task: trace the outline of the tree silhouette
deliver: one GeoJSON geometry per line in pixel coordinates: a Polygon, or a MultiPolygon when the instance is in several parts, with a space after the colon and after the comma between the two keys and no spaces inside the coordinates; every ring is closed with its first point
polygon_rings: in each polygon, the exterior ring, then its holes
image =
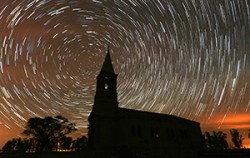
{"type": "Polygon", "coordinates": [[[21,153],[19,152],[23,153],[26,152],[29,148],[29,140],[27,139],[23,139],[23,140],[20,138],[18,138],[16,142],[16,148],[17,152],[21,153]]]}
{"type": "Polygon", "coordinates": [[[41,118],[37,117],[29,119],[22,134],[29,136],[33,136],[32,137],[36,145],[35,149],[36,151],[37,152],[50,151],[54,148],[57,148],[57,144],[60,140],[61,138],[70,133],[76,130],[75,125],[74,123],[69,123],[68,119],[62,116],[57,116],[53,117],[49,116],[44,118],[41,118]]]}
{"type": "Polygon", "coordinates": [[[60,145],[62,150],[70,150],[71,149],[72,139],[73,138],[69,137],[63,136],[60,140],[60,145]]]}
{"type": "Polygon", "coordinates": [[[12,139],[12,140],[7,141],[3,147],[2,149],[4,153],[10,153],[15,151],[16,143],[16,139],[12,139]]]}
{"type": "Polygon", "coordinates": [[[13,138],[13,139],[8,141],[3,147],[2,149],[4,153],[12,153],[14,152],[23,153],[27,151],[29,147],[29,140],[27,139],[23,139],[23,140],[20,138],[13,138]]]}
{"type": "Polygon", "coordinates": [[[233,142],[235,147],[237,148],[241,148],[242,147],[243,137],[244,136],[240,135],[237,129],[231,129],[230,132],[232,138],[232,142],[233,142]]]}
{"type": "Polygon", "coordinates": [[[212,136],[209,132],[205,132],[206,141],[208,148],[217,150],[221,150],[226,149],[228,148],[228,144],[226,140],[227,136],[228,135],[222,132],[223,131],[219,131],[217,132],[213,131],[213,132],[212,136]]]}
{"type": "Polygon", "coordinates": [[[86,136],[82,136],[82,137],[76,139],[76,141],[74,143],[74,147],[76,151],[82,151],[85,147],[86,149],[87,144],[87,140],[88,140],[86,136]]]}

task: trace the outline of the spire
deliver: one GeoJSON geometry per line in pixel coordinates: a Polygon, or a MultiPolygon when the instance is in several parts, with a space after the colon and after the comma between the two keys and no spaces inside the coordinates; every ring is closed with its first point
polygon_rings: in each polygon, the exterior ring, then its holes
{"type": "Polygon", "coordinates": [[[109,49],[109,48],[108,46],[107,52],[104,63],[103,64],[101,71],[104,71],[110,73],[114,73],[114,71],[111,59],[109,49]]]}

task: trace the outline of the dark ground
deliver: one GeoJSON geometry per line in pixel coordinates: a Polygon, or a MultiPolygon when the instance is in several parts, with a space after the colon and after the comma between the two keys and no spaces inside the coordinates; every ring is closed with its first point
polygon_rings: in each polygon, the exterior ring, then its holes
{"type": "Polygon", "coordinates": [[[250,149],[225,149],[227,150],[215,151],[209,150],[201,152],[200,154],[200,158],[250,158],[250,149]]]}
{"type": "Polygon", "coordinates": [[[21,153],[13,154],[0,154],[0,158],[78,158],[87,157],[83,155],[85,154],[74,152],[58,152],[56,153],[39,153],[41,154],[36,153],[32,153],[20,154],[21,153]]]}
{"type": "MultiPolygon", "coordinates": [[[[94,157],[96,156],[91,156],[86,153],[82,152],[56,152],[52,153],[42,153],[38,154],[38,153],[14,154],[6,154],[0,153],[0,158],[85,158],[94,157]]],[[[229,150],[215,151],[209,151],[211,150],[204,151],[199,154],[199,158],[250,158],[250,150],[248,149],[227,149],[229,150]]],[[[153,157],[156,158],[158,157],[153,157]]]]}

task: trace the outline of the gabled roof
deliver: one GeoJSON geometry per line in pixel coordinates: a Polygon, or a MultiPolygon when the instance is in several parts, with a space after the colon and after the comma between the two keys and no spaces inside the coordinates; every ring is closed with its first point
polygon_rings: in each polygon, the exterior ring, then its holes
{"type": "Polygon", "coordinates": [[[136,119],[151,120],[166,121],[166,120],[170,121],[174,123],[175,122],[179,122],[190,124],[195,124],[199,125],[201,123],[194,121],[183,118],[172,115],[165,114],[159,113],[150,112],[146,111],[140,111],[132,109],[120,108],[118,108],[118,116],[122,118],[129,118],[136,119]]]}
{"type": "Polygon", "coordinates": [[[114,71],[111,59],[110,55],[109,48],[108,48],[106,56],[101,70],[102,71],[110,73],[113,73],[114,75],[114,71]]]}

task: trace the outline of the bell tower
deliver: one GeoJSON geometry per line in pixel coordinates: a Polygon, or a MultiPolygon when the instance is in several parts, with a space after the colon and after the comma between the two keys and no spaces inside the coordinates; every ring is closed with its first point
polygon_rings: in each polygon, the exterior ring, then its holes
{"type": "Polygon", "coordinates": [[[95,150],[103,150],[112,149],[116,148],[117,142],[117,131],[116,133],[117,125],[117,112],[118,108],[117,91],[117,75],[115,74],[111,60],[109,49],[108,50],[105,59],[100,72],[97,78],[96,93],[94,99],[94,103],[90,115],[88,119],[89,120],[88,143],[89,147],[95,150]]]}
{"type": "Polygon", "coordinates": [[[96,94],[95,96],[93,108],[93,113],[97,114],[98,115],[111,116],[115,114],[117,107],[118,109],[117,92],[117,74],[115,74],[112,63],[109,50],[108,48],[107,53],[105,59],[100,72],[98,76],[97,77],[96,94]]]}

